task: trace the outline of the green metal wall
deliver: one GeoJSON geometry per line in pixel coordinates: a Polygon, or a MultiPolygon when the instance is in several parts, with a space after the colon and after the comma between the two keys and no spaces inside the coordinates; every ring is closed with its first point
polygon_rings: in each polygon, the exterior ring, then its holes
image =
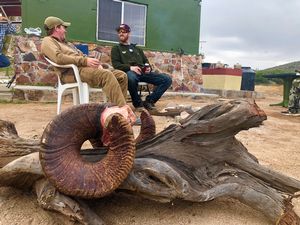
{"type": "MultiPolygon", "coordinates": [[[[200,25],[200,7],[197,0],[135,0],[134,2],[148,5],[146,43],[146,48],[151,50],[166,51],[177,51],[181,48],[187,53],[194,54],[198,53],[200,25]]],[[[48,16],[56,16],[61,18],[66,21],[70,21],[72,24],[68,31],[68,39],[89,42],[96,42],[96,28],[97,6],[97,0],[22,0],[22,24],[23,28],[28,27],[43,27],[43,21],[48,16]]]]}

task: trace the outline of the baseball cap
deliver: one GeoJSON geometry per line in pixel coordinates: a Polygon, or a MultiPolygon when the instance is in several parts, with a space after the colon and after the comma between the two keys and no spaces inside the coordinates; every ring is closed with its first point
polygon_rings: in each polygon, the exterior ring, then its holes
{"type": "Polygon", "coordinates": [[[70,22],[66,22],[61,19],[57,17],[49,16],[51,17],[47,17],[44,22],[45,25],[50,29],[54,28],[55,26],[62,25],[66,27],[70,26],[71,24],[70,22]]]}
{"type": "Polygon", "coordinates": [[[115,29],[119,32],[121,29],[126,31],[127,32],[131,32],[131,28],[126,24],[120,24],[120,26],[115,29]]]}

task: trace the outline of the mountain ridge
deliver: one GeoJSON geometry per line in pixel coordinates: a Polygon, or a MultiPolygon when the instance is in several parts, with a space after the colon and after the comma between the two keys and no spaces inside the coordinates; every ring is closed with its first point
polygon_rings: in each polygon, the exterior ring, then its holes
{"type": "Polygon", "coordinates": [[[266,69],[265,69],[259,71],[264,71],[264,72],[268,71],[272,71],[277,70],[288,72],[295,72],[295,70],[300,70],[300,61],[294,61],[296,62],[292,62],[277,66],[268,68],[266,69]]]}

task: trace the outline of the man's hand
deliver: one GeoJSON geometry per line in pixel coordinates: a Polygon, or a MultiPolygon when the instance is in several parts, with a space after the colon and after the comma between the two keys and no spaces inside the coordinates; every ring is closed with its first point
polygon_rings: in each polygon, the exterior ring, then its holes
{"type": "Polygon", "coordinates": [[[151,67],[149,66],[145,68],[145,72],[143,73],[147,74],[151,72],[151,67]]]}
{"type": "Polygon", "coordinates": [[[141,75],[142,74],[141,69],[140,67],[136,66],[130,66],[130,70],[136,73],[136,74],[141,75]]]}
{"type": "Polygon", "coordinates": [[[0,21],[4,22],[8,22],[9,20],[9,19],[3,16],[0,16],[0,21]]]}
{"type": "Polygon", "coordinates": [[[136,116],[132,110],[128,105],[126,105],[121,107],[115,106],[108,107],[102,112],[100,120],[102,127],[105,127],[106,120],[111,114],[118,113],[122,115],[127,121],[129,123],[132,125],[134,124],[136,120],[136,116]]]}
{"type": "Polygon", "coordinates": [[[101,64],[98,66],[98,70],[99,68],[100,70],[104,69],[102,65],[101,64]]]}
{"type": "Polygon", "coordinates": [[[97,59],[88,57],[87,60],[87,66],[89,67],[98,68],[100,65],[100,61],[97,59]]]}

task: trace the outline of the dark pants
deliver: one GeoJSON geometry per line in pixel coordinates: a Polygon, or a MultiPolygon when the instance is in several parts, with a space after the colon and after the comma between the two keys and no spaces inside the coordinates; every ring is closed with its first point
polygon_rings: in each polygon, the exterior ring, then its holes
{"type": "Polygon", "coordinates": [[[10,62],[8,58],[4,55],[0,53],[0,68],[7,67],[10,65],[10,62]]]}
{"type": "Polygon", "coordinates": [[[139,75],[132,71],[128,71],[127,73],[128,79],[128,90],[131,96],[132,102],[134,107],[138,107],[142,105],[142,101],[141,98],[138,93],[138,82],[145,82],[151,84],[153,84],[155,87],[152,93],[146,97],[146,101],[153,103],[156,103],[164,93],[170,86],[172,84],[172,80],[168,75],[164,74],[153,73],[153,72],[146,74],[139,75]]]}

